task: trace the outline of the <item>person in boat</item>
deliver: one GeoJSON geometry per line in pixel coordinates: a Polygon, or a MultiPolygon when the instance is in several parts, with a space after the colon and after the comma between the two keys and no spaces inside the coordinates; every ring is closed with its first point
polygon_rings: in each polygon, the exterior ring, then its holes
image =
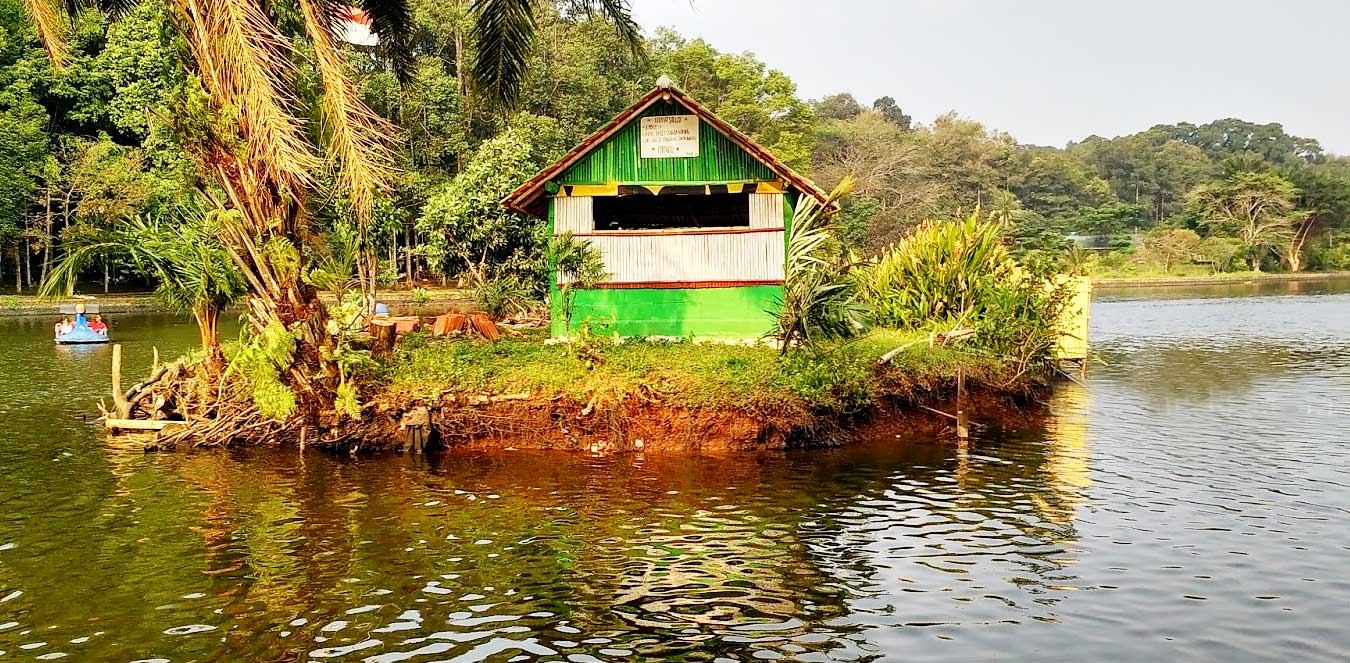
{"type": "Polygon", "coordinates": [[[55,324],[54,332],[58,335],[62,335],[70,333],[74,328],[74,324],[69,317],[65,317],[60,321],[55,324]]]}
{"type": "Polygon", "coordinates": [[[107,335],[108,331],[108,325],[101,320],[101,316],[95,315],[91,317],[88,325],[91,330],[101,335],[107,335]]]}

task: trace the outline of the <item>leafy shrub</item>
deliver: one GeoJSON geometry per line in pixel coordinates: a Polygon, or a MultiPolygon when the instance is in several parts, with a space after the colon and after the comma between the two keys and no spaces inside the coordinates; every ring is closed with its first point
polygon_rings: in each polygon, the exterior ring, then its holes
{"type": "Polygon", "coordinates": [[[577,289],[591,288],[608,280],[610,275],[605,271],[602,253],[587,240],[577,238],[569,232],[551,238],[549,242],[548,257],[550,264],[554,265],[559,278],[560,311],[562,315],[563,333],[570,335],[572,331],[572,319],[575,312],[575,293],[577,289]]]}
{"type": "Polygon", "coordinates": [[[530,286],[521,279],[513,275],[481,282],[475,289],[473,295],[476,306],[495,318],[514,313],[521,313],[528,309],[527,304],[530,300],[530,286]]]}
{"type": "Polygon", "coordinates": [[[962,220],[923,223],[859,274],[863,301],[871,308],[872,321],[877,325],[902,329],[919,329],[960,320],[976,309],[982,296],[998,282],[1011,277],[1016,267],[1001,239],[1001,219],[981,219],[978,212],[962,220]]]}
{"type": "Polygon", "coordinates": [[[834,348],[827,350],[810,348],[786,355],[779,366],[775,381],[817,408],[846,412],[855,410],[872,402],[872,388],[876,358],[857,352],[850,352],[845,348],[834,348]]]}
{"type": "Polygon", "coordinates": [[[1072,296],[1070,289],[1056,283],[1033,278],[1016,278],[996,283],[983,292],[978,315],[974,316],[975,344],[982,351],[1001,357],[1011,358],[1024,366],[1051,356],[1060,337],[1056,325],[1072,296]]]}
{"type": "Polygon", "coordinates": [[[1212,236],[1206,238],[1201,242],[1196,251],[1197,255],[1206,262],[1208,262],[1216,273],[1228,272],[1233,270],[1238,260],[1249,253],[1249,249],[1242,239],[1212,236]]]}
{"type": "Polygon", "coordinates": [[[426,304],[430,301],[430,294],[426,289],[419,286],[414,288],[411,292],[410,297],[412,303],[417,306],[422,306],[426,304]]]}
{"type": "Polygon", "coordinates": [[[1198,252],[1202,243],[1200,236],[1191,229],[1158,227],[1151,230],[1143,236],[1143,257],[1147,260],[1160,263],[1164,273],[1170,272],[1174,266],[1192,259],[1198,252]]]}
{"type": "Polygon", "coordinates": [[[944,331],[959,327],[974,328],[973,345],[975,350],[1016,361],[1023,367],[1050,358],[1059,336],[1056,328],[1071,294],[1063,279],[1043,277],[1018,265],[1009,255],[1002,241],[1002,218],[983,219],[978,212],[958,221],[924,223],[858,275],[865,302],[871,307],[874,324],[898,329],[944,331]]]}
{"type": "Polygon", "coordinates": [[[295,412],[297,405],[296,395],[281,379],[282,372],[288,369],[292,362],[296,345],[301,333],[296,330],[288,330],[278,323],[272,322],[260,332],[241,343],[226,372],[226,377],[237,373],[251,384],[253,401],[260,413],[269,418],[284,420],[295,412]]]}

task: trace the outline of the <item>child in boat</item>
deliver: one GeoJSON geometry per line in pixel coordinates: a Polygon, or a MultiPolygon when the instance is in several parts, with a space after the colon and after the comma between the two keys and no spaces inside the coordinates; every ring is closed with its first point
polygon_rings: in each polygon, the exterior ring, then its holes
{"type": "Polygon", "coordinates": [[[55,325],[54,331],[58,335],[63,335],[69,333],[74,329],[74,325],[70,318],[66,317],[55,325]]]}
{"type": "Polygon", "coordinates": [[[88,323],[89,328],[96,333],[103,335],[107,335],[108,328],[106,324],[102,321],[100,316],[94,315],[88,323]]]}

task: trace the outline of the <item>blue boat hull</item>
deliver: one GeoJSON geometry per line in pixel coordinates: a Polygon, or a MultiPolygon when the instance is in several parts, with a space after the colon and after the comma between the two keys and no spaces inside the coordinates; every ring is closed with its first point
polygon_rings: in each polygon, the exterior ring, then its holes
{"type": "Polygon", "coordinates": [[[97,344],[110,342],[109,336],[95,332],[87,327],[82,328],[79,327],[65,334],[60,334],[55,337],[55,341],[59,344],[67,345],[74,344],[97,344]]]}

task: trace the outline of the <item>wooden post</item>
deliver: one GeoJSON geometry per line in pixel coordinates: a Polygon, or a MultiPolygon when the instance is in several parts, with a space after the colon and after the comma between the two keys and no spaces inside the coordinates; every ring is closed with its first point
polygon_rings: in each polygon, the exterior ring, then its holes
{"type": "Polygon", "coordinates": [[[112,394],[114,406],[119,419],[128,419],[130,415],[131,405],[127,400],[122,389],[122,344],[114,344],[112,350],[112,394]]]}
{"type": "Polygon", "coordinates": [[[377,358],[385,358],[391,354],[395,344],[396,330],[394,321],[384,319],[371,320],[369,329],[372,335],[371,353],[377,358]]]}
{"type": "Polygon", "coordinates": [[[402,418],[399,426],[405,430],[405,446],[414,454],[420,454],[424,453],[431,423],[429,409],[425,406],[418,406],[406,413],[402,418]]]}
{"type": "Polygon", "coordinates": [[[965,395],[965,389],[964,368],[958,368],[957,419],[957,432],[958,440],[967,440],[969,437],[969,426],[964,409],[965,395]]]}

